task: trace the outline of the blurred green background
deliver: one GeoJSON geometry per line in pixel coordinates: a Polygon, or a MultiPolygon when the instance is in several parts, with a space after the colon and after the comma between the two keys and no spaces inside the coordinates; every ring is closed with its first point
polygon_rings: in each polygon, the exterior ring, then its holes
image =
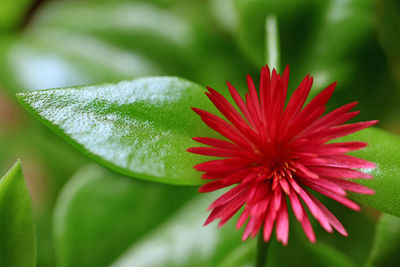
{"type": "MultiPolygon", "coordinates": [[[[194,199],[196,188],[158,185],[120,176],[97,166],[35,120],[20,107],[14,96],[16,92],[114,81],[152,75],[168,75],[179,76],[225,92],[225,81],[229,81],[239,89],[244,91],[246,73],[256,78],[264,62],[265,30],[265,17],[273,13],[278,19],[281,47],[281,65],[289,64],[291,69],[291,91],[308,72],[315,77],[314,94],[336,79],[339,84],[330,105],[334,107],[356,100],[360,101],[358,120],[379,119],[379,127],[400,134],[400,2],[396,0],[133,0],[12,0],[0,0],[0,170],[5,174],[17,157],[21,158],[33,204],[38,246],[38,266],[107,266],[113,263],[117,266],[244,266],[252,262],[255,242],[240,243],[241,232],[233,230],[232,224],[218,231],[212,226],[203,230],[201,226],[207,201],[194,199]],[[195,209],[204,212],[196,215],[195,209]],[[188,202],[186,207],[174,213],[188,202]]],[[[368,264],[375,266],[399,266],[400,258],[396,251],[400,248],[400,223],[397,218],[384,215],[379,221],[380,213],[364,207],[362,213],[354,213],[326,199],[350,234],[348,238],[328,234],[316,227],[318,242],[315,247],[305,243],[300,232],[292,232],[288,248],[272,243],[270,266],[301,266],[305,264],[318,266],[361,266],[368,264]],[[375,231],[381,234],[374,238],[375,231]],[[284,257],[292,252],[293,257],[284,257]]]]}

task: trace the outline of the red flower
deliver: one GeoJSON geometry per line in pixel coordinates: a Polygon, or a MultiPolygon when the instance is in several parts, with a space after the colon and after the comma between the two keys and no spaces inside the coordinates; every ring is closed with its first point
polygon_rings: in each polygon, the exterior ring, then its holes
{"type": "Polygon", "coordinates": [[[343,124],[357,115],[359,111],[350,111],[358,102],[354,102],[341,107],[323,116],[326,104],[333,93],[336,83],[331,84],[303,108],[314,78],[307,75],[285,106],[289,74],[288,66],[281,77],[274,69],[271,76],[269,68],[266,66],[261,69],[260,90],[259,96],[250,76],[246,76],[249,90],[244,101],[232,85],[227,83],[231,95],[241,113],[220,94],[210,87],[206,94],[228,122],[206,111],[192,108],[209,127],[228,140],[205,137],[196,137],[192,139],[210,147],[195,147],[187,150],[192,153],[223,158],[209,161],[193,166],[196,170],[205,172],[201,178],[213,180],[199,188],[199,192],[208,192],[235,185],[209,206],[212,211],[204,225],[220,218],[220,227],[244,206],[243,211],[237,223],[238,229],[248,221],[243,236],[243,241],[250,236],[254,237],[263,226],[264,241],[269,241],[275,223],[277,241],[287,244],[289,228],[288,215],[288,203],[290,203],[295,216],[302,226],[305,233],[311,242],[315,242],[315,236],[301,199],[310,212],[326,231],[331,232],[335,229],[342,235],[347,236],[347,232],[335,216],[311,193],[309,189],[321,193],[354,210],[359,210],[359,205],[346,198],[346,191],[368,194],[374,194],[372,190],[348,180],[356,178],[371,179],[371,175],[355,170],[361,168],[375,168],[373,163],[344,154],[365,147],[366,143],[356,142],[326,143],[330,140],[345,136],[376,124],[378,121],[373,121],[343,124]]]}

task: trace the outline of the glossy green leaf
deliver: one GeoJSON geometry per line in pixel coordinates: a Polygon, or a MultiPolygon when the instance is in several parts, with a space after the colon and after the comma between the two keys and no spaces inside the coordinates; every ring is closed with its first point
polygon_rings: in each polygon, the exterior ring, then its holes
{"type": "Polygon", "coordinates": [[[366,266],[374,266],[378,267],[381,266],[394,267],[400,265],[400,258],[398,253],[400,249],[400,218],[388,215],[389,214],[383,214],[381,217],[376,229],[375,238],[372,249],[371,253],[369,256],[366,266]]]}
{"type": "Polygon", "coordinates": [[[191,166],[205,160],[185,151],[196,143],[190,139],[195,136],[210,136],[210,131],[190,108],[193,106],[207,110],[214,111],[210,103],[204,95],[204,89],[198,85],[183,79],[170,77],[152,77],[121,82],[117,84],[108,84],[80,87],[27,92],[18,94],[18,98],[23,105],[49,127],[88,156],[106,166],[123,174],[143,179],[166,183],[179,184],[198,184],[202,182],[199,174],[191,166]]]}
{"type": "Polygon", "coordinates": [[[12,168],[0,181],[0,266],[9,267],[7,266],[23,267],[36,266],[36,250],[34,225],[32,219],[32,210],[30,197],[26,186],[21,167],[21,162],[19,160],[12,168]]]}
{"type": "Polygon", "coordinates": [[[350,194],[350,197],[366,205],[393,215],[400,216],[400,160],[399,156],[400,150],[400,138],[397,136],[388,132],[375,128],[370,128],[344,138],[341,140],[348,141],[363,141],[368,143],[368,147],[362,150],[352,153],[353,155],[370,161],[376,163],[377,167],[372,170],[365,170],[373,175],[375,179],[367,180],[360,179],[356,181],[376,191],[375,195],[350,194]]]}
{"type": "MultiPolygon", "coordinates": [[[[215,196],[215,194],[208,194],[197,198],[188,203],[162,225],[133,245],[116,261],[111,266],[115,267],[142,266],[153,267],[151,266],[176,267],[197,266],[201,267],[206,266],[216,266],[216,263],[225,255],[229,253],[236,247],[241,244],[241,232],[235,230],[235,225],[232,221],[220,229],[214,224],[204,227],[203,224],[207,216],[206,208],[215,196]]],[[[247,242],[254,242],[250,240],[247,242]]]]}
{"type": "Polygon", "coordinates": [[[106,266],[119,256],[133,243],[147,232],[159,224],[194,193],[195,188],[175,187],[141,182],[117,175],[97,166],[91,165],[80,170],[67,184],[62,191],[55,207],[54,222],[54,232],[58,265],[66,267],[93,266],[106,266]]]}

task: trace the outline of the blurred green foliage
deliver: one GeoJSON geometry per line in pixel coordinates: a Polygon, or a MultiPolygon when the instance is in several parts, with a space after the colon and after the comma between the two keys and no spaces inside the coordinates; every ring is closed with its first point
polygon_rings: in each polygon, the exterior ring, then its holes
{"type": "Polygon", "coordinates": [[[80,170],[67,184],[62,191],[55,207],[54,220],[54,232],[59,266],[104,266],[108,265],[133,243],[159,224],[195,193],[194,188],[177,187],[141,182],[117,175],[96,166],[87,166],[80,170]]]}
{"type": "Polygon", "coordinates": [[[392,216],[385,214],[383,214],[380,219],[376,228],[375,236],[373,246],[367,262],[366,266],[399,266],[400,262],[400,258],[397,256],[400,246],[400,218],[392,216]]]}
{"type": "MultiPolygon", "coordinates": [[[[177,247],[167,248],[171,239],[181,246],[182,239],[172,234],[175,222],[185,228],[186,216],[200,216],[197,222],[201,223],[204,214],[197,214],[191,207],[168,220],[167,215],[184,203],[194,189],[176,188],[133,181],[100,169],[80,180],[79,176],[95,167],[81,171],[68,183],[57,202],[55,220],[51,221],[54,203],[65,183],[87,160],[24,112],[15,101],[14,94],[21,91],[108,82],[152,75],[176,75],[226,92],[225,81],[229,80],[240,90],[245,89],[245,73],[256,77],[265,57],[265,17],[273,13],[278,19],[281,47],[281,65],[291,64],[291,90],[308,73],[315,76],[314,95],[328,83],[339,80],[338,89],[331,102],[332,107],[356,100],[360,101],[361,113],[357,120],[380,119],[380,127],[400,133],[400,3],[396,0],[302,0],[297,1],[281,0],[153,0],[149,1],[107,0],[58,1],[0,0],[0,166],[4,174],[18,156],[23,160],[25,174],[32,198],[37,235],[38,266],[55,266],[65,260],[65,266],[84,264],[91,266],[112,262],[121,256],[137,261],[148,255],[145,247],[159,238],[167,238],[159,249],[163,266],[176,260],[168,257],[177,247]],[[158,214],[153,214],[148,210],[171,197],[173,204],[158,214]],[[107,237],[103,247],[91,246],[103,235],[107,237]],[[142,219],[130,229],[122,230],[135,221],[135,217],[142,219]],[[82,262],[67,261],[82,254],[82,262]],[[52,228],[56,229],[56,246],[53,241],[52,228]],[[82,238],[80,226],[88,227],[82,238]],[[157,216],[149,224],[147,215],[157,216]],[[134,252],[125,250],[131,246],[138,249],[134,252]],[[68,232],[68,237],[58,235],[64,231],[68,232]],[[81,241],[79,250],[73,246],[81,241]],[[56,247],[58,259],[53,255],[56,247]],[[86,253],[85,248],[94,250],[86,253]],[[62,216],[71,216],[64,220],[62,216]]],[[[297,233],[291,234],[289,252],[301,248],[310,251],[287,257],[288,250],[273,243],[270,250],[293,266],[312,258],[317,262],[325,254],[344,264],[351,265],[352,260],[361,267],[366,261],[366,256],[372,244],[372,236],[377,214],[368,210],[363,215],[352,213],[331,202],[330,207],[343,222],[350,234],[347,239],[322,232],[317,234],[321,243],[311,248],[294,239],[297,233]]],[[[216,265],[233,267],[232,262],[249,264],[254,256],[254,243],[240,243],[240,232],[227,227],[218,232],[209,227],[203,230],[200,225],[194,226],[188,222],[188,234],[204,233],[204,243],[217,244],[213,253],[195,242],[177,258],[182,266],[188,266],[187,259],[192,258],[195,266],[216,265]]],[[[386,214],[379,224],[369,262],[395,266],[399,258],[392,249],[400,237],[393,225],[386,214]]],[[[399,152],[395,148],[387,164],[396,164],[399,152]]],[[[207,201],[196,206],[197,211],[206,208],[207,201]]],[[[397,194],[394,186],[387,189],[390,194],[397,194]]],[[[376,140],[376,153],[378,157],[380,140],[376,140]]],[[[400,204],[393,202],[393,210],[398,210],[400,204]]],[[[399,179],[393,167],[393,181],[399,179]]],[[[382,136],[383,143],[392,138],[382,136]]]]}
{"type": "Polygon", "coordinates": [[[29,15],[29,8],[34,5],[34,0],[17,0],[13,1],[5,0],[0,0],[0,31],[12,31],[17,29],[21,27],[26,20],[29,15]]]}

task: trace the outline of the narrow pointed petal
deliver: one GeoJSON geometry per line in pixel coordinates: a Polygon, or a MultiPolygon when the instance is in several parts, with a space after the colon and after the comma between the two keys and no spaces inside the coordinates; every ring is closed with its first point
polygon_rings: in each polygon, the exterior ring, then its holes
{"type": "Polygon", "coordinates": [[[245,208],[245,209],[242,213],[238,220],[236,225],[236,229],[240,229],[246,222],[248,219],[250,215],[250,214],[249,210],[245,208]]]}
{"type": "Polygon", "coordinates": [[[261,69],[260,82],[260,96],[261,112],[263,116],[264,121],[265,120],[267,116],[271,100],[270,97],[270,92],[271,88],[270,83],[270,71],[267,65],[261,69]]]}
{"type": "Polygon", "coordinates": [[[346,124],[341,126],[333,127],[327,130],[323,133],[326,137],[326,138],[333,139],[339,138],[353,133],[372,126],[379,122],[375,120],[373,121],[361,122],[350,124],[346,124]]]}
{"type": "Polygon", "coordinates": [[[316,148],[313,148],[312,151],[317,154],[324,156],[325,155],[336,155],[343,154],[349,152],[358,150],[366,147],[368,143],[362,142],[345,142],[341,143],[334,143],[324,144],[316,148]]]}
{"type": "Polygon", "coordinates": [[[301,222],[302,227],[307,237],[311,243],[315,243],[316,241],[315,233],[314,232],[310,222],[307,215],[304,210],[304,207],[303,209],[303,214],[304,214],[303,218],[301,222]]]}
{"type": "Polygon", "coordinates": [[[294,165],[296,169],[296,173],[301,176],[308,178],[314,179],[318,179],[319,177],[317,173],[318,172],[314,172],[300,163],[298,162],[294,163],[294,165]]]}
{"type": "Polygon", "coordinates": [[[290,188],[289,184],[286,179],[281,179],[280,178],[279,183],[283,191],[288,195],[290,194],[290,188]]]}
{"type": "Polygon", "coordinates": [[[306,181],[311,184],[324,188],[327,190],[331,191],[336,194],[344,196],[346,195],[346,191],[339,185],[325,178],[310,180],[312,179],[307,180],[303,178],[300,177],[299,180],[301,182],[306,181]]]}
{"type": "Polygon", "coordinates": [[[218,225],[218,227],[222,227],[225,223],[235,215],[245,203],[245,196],[244,196],[241,198],[240,196],[234,199],[235,201],[237,198],[237,202],[231,201],[232,205],[228,207],[225,208],[224,213],[221,217],[221,219],[218,225]],[[233,205],[234,204],[236,205],[233,205]]]}
{"type": "Polygon", "coordinates": [[[300,187],[299,194],[299,195],[304,202],[306,204],[314,218],[318,220],[318,221],[321,225],[327,232],[331,232],[332,230],[328,220],[327,219],[323,214],[318,207],[314,202],[309,196],[307,192],[300,187]]]}
{"type": "Polygon", "coordinates": [[[254,128],[255,128],[255,124],[253,120],[245,103],[235,88],[228,82],[227,81],[227,85],[231,95],[234,101],[250,124],[254,128]]]}
{"type": "Polygon", "coordinates": [[[216,180],[218,181],[213,181],[201,186],[198,191],[201,193],[212,192],[220,189],[225,187],[225,184],[220,180],[216,180]]]}
{"type": "Polygon", "coordinates": [[[208,207],[208,210],[211,210],[223,205],[224,205],[229,202],[240,194],[247,190],[247,186],[239,185],[238,185],[222,195],[208,207]]]}
{"type": "Polygon", "coordinates": [[[198,115],[200,115],[202,120],[211,128],[230,140],[240,146],[251,150],[252,148],[252,143],[236,129],[228,123],[222,119],[215,115],[200,109],[192,108],[198,115]]]}
{"type": "Polygon", "coordinates": [[[286,123],[292,119],[300,110],[303,106],[309,93],[311,89],[312,83],[312,78],[311,78],[307,75],[293,94],[289,101],[289,102],[286,108],[284,116],[284,121],[282,122],[286,123]]]}
{"type": "Polygon", "coordinates": [[[354,178],[372,179],[373,177],[372,175],[355,170],[347,168],[330,167],[326,166],[310,166],[308,167],[312,172],[320,174],[319,175],[319,176],[331,178],[349,178],[356,179],[354,178]]]}
{"type": "Polygon", "coordinates": [[[299,118],[303,118],[307,117],[308,114],[319,107],[321,107],[325,106],[328,101],[331,97],[335,89],[337,82],[334,82],[321,92],[304,108],[299,116],[299,118]]]}
{"type": "Polygon", "coordinates": [[[289,223],[286,199],[284,195],[282,195],[281,209],[279,211],[276,224],[276,234],[277,240],[282,242],[283,245],[287,245],[288,241],[289,227],[289,223]]]}
{"type": "Polygon", "coordinates": [[[293,190],[289,196],[289,197],[293,211],[297,220],[301,222],[303,218],[304,214],[303,213],[303,209],[300,201],[297,195],[293,190]]]}
{"type": "Polygon", "coordinates": [[[262,119],[258,110],[253,101],[254,101],[249,94],[246,93],[246,99],[247,107],[249,111],[251,117],[255,124],[255,127],[257,131],[261,131],[263,128],[262,119]]]}
{"type": "Polygon", "coordinates": [[[345,190],[357,193],[363,194],[370,195],[375,193],[375,191],[362,185],[358,184],[354,182],[343,179],[327,178],[330,180],[335,183],[336,183],[342,188],[345,190]]]}
{"type": "Polygon", "coordinates": [[[341,120],[342,122],[337,123],[336,120],[341,117],[353,108],[359,103],[357,102],[353,102],[338,108],[319,119],[316,123],[312,124],[308,129],[310,131],[317,129],[320,127],[330,127],[338,125],[347,121],[348,120],[341,120]]]}
{"type": "MultiPolygon", "coordinates": [[[[374,168],[376,167],[374,163],[355,157],[348,155],[332,155],[334,156],[319,157],[320,162],[314,165],[314,166],[318,166],[322,167],[324,166],[328,167],[349,168],[353,169],[356,168],[374,168]]],[[[314,164],[309,164],[312,165],[314,164]]]]}
{"type": "Polygon", "coordinates": [[[265,219],[264,224],[264,229],[263,235],[265,243],[266,242],[268,242],[271,236],[274,224],[276,219],[277,211],[276,207],[281,205],[281,199],[277,199],[276,197],[273,197],[270,202],[270,204],[268,208],[268,215],[265,219]]]}
{"type": "Polygon", "coordinates": [[[251,235],[253,238],[257,235],[263,224],[266,213],[268,206],[269,202],[265,201],[262,201],[257,204],[258,205],[257,209],[257,213],[253,215],[255,219],[255,224],[252,231],[251,235]]]}
{"type": "Polygon", "coordinates": [[[252,217],[251,217],[248,223],[245,228],[245,230],[242,236],[242,241],[248,240],[247,239],[253,231],[253,230],[255,226],[256,220],[254,216],[252,217]]]}
{"type": "Polygon", "coordinates": [[[336,194],[332,192],[314,184],[308,183],[306,181],[303,183],[312,189],[336,201],[353,210],[358,211],[360,210],[360,208],[357,204],[352,201],[341,195],[336,194]]]}
{"type": "Polygon", "coordinates": [[[253,81],[250,75],[247,75],[247,82],[249,90],[249,94],[251,98],[252,102],[252,106],[253,106],[257,114],[258,118],[262,119],[261,112],[260,103],[256,89],[253,81]]]}
{"type": "Polygon", "coordinates": [[[210,171],[231,172],[241,170],[246,168],[251,165],[251,161],[247,160],[245,160],[242,158],[235,158],[231,157],[233,158],[223,159],[213,160],[201,163],[194,166],[195,169],[199,171],[210,171]]]}
{"type": "Polygon", "coordinates": [[[210,93],[207,93],[207,95],[217,108],[225,117],[230,123],[235,126],[238,131],[239,131],[245,136],[250,139],[251,139],[255,140],[256,138],[255,133],[249,126],[243,118],[231,104],[220,94],[211,88],[207,87],[210,93]]]}
{"type": "Polygon", "coordinates": [[[227,204],[223,206],[221,206],[213,210],[207,219],[205,223],[205,225],[209,224],[210,223],[216,219],[221,218],[220,226],[235,214],[244,204],[246,199],[245,197],[245,193],[241,193],[243,194],[240,194],[230,202],[227,204]]]}
{"type": "Polygon", "coordinates": [[[315,197],[311,193],[310,196],[316,204],[328,219],[330,223],[338,232],[344,236],[348,236],[348,233],[338,219],[315,197]]]}
{"type": "Polygon", "coordinates": [[[224,149],[208,147],[194,147],[187,149],[188,152],[201,155],[219,157],[225,157],[246,156],[246,152],[239,151],[235,150],[224,149]]]}
{"type": "Polygon", "coordinates": [[[192,139],[197,142],[207,145],[220,148],[236,150],[241,148],[240,147],[234,144],[224,140],[214,138],[206,137],[193,137],[192,139]]]}

